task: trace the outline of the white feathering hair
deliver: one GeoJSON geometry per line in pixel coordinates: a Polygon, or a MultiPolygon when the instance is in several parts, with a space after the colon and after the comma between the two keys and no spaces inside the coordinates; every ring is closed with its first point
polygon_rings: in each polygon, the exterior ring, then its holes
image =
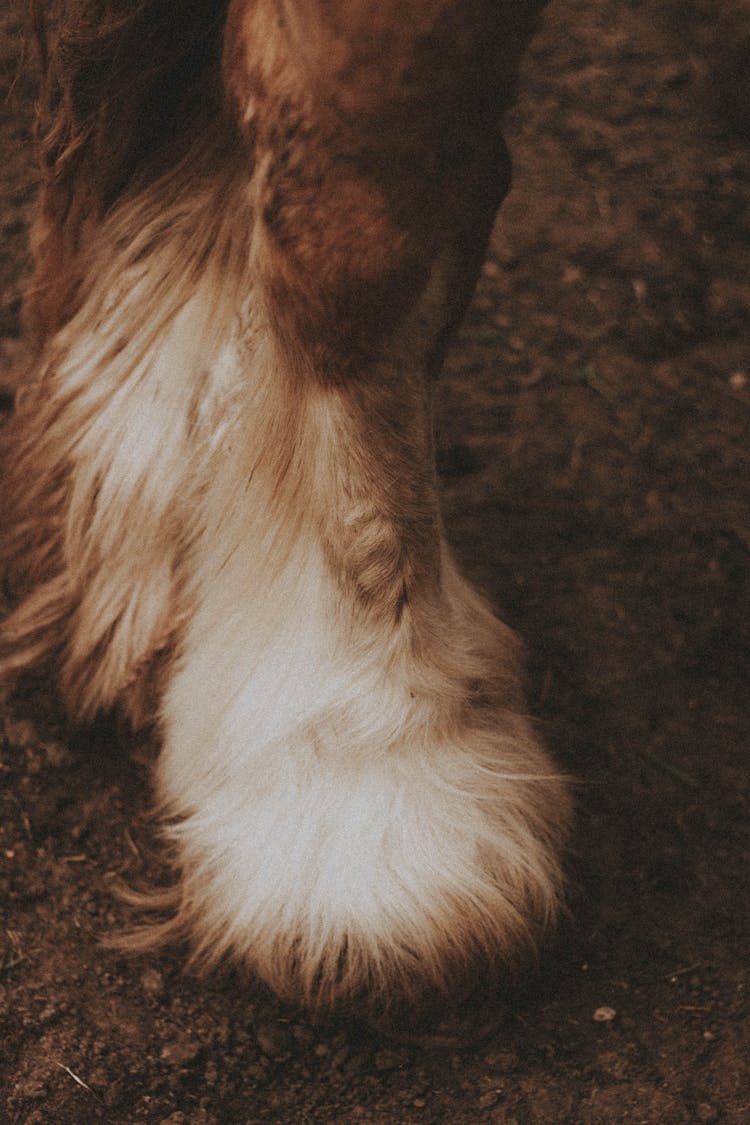
{"type": "Polygon", "coordinates": [[[561,854],[571,816],[566,782],[548,760],[523,709],[517,640],[459,574],[446,543],[437,498],[431,418],[432,377],[469,296],[504,183],[492,187],[503,146],[496,127],[538,4],[488,0],[388,0],[374,16],[365,2],[233,0],[227,12],[206,0],[190,0],[214,38],[171,46],[172,0],[87,0],[69,9],[62,0],[63,45],[73,10],[82,24],[61,54],[44,49],[51,125],[40,129],[46,180],[36,236],[37,273],[26,308],[39,351],[12,424],[5,558],[19,604],[0,629],[0,677],[45,662],[56,670],[61,695],[78,721],[117,706],[136,724],[155,721],[161,742],[155,789],[178,878],[173,888],[129,897],[171,915],[119,939],[132,950],[185,936],[201,963],[236,957],[280,994],[311,1005],[418,995],[424,988],[451,988],[479,963],[486,970],[515,964],[555,920],[562,898],[561,854]],[[114,74],[138,104],[75,100],[118,44],[145,28],[166,59],[137,84],[138,73],[114,74]],[[142,124],[168,81],[174,137],[142,124]],[[373,82],[371,53],[388,32],[392,50],[373,82]],[[507,34],[489,55],[486,34],[500,19],[507,34]],[[457,91],[474,110],[466,122],[454,122],[457,91]]]}

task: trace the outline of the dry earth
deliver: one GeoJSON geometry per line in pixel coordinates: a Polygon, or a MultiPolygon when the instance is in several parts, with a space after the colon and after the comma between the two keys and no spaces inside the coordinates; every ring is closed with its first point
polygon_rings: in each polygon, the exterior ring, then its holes
{"type": "MultiPolygon", "coordinates": [[[[517,171],[476,297],[445,375],[440,428],[447,522],[463,562],[528,642],[531,705],[557,758],[578,778],[578,829],[570,856],[570,915],[537,972],[520,985],[433,1016],[434,1041],[398,1040],[348,1014],[319,1020],[283,1006],[233,970],[201,980],[183,972],[182,951],[131,961],[101,947],[97,937],[129,917],[111,893],[117,878],[134,883],[160,873],[148,811],[147,748],[107,725],[72,739],[51,719],[43,685],[5,709],[0,760],[0,1120],[31,1125],[351,1122],[550,1125],[742,1123],[750,1120],[748,818],[750,491],[749,202],[750,30],[747,0],[553,0],[531,55],[508,131],[517,171]],[[453,1028],[467,1038],[439,1042],[453,1028]]],[[[27,139],[34,82],[22,74],[0,106],[0,379],[7,391],[18,350],[19,289],[27,266],[25,232],[35,193],[27,139]]],[[[5,0],[0,8],[0,67],[8,88],[17,69],[18,21],[5,0]]]]}

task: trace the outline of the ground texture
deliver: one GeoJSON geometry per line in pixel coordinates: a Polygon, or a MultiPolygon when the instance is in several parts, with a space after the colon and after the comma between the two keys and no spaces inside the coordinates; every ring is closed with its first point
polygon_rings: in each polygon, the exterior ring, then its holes
{"type": "MultiPolygon", "coordinates": [[[[356,1122],[536,1125],[744,1123],[750,1120],[748,745],[750,737],[750,452],[749,237],[750,33],[746,0],[553,0],[528,62],[508,133],[517,171],[474,302],[444,377],[439,433],[447,522],[463,564],[527,641],[531,706],[557,759],[579,779],[577,830],[569,858],[571,912],[537,972],[517,986],[432,1017],[431,1036],[387,1033],[345,1014],[320,1020],[287,1008],[231,970],[202,981],[183,971],[182,951],[131,961],[101,947],[98,937],[129,918],[112,885],[158,873],[155,832],[148,818],[148,749],[106,727],[71,739],[48,719],[44,693],[12,701],[0,725],[0,1119],[31,1125],[356,1122]]],[[[34,180],[27,145],[33,83],[22,76],[0,106],[0,395],[8,410],[34,180]]],[[[18,24],[5,0],[0,8],[0,66],[8,88],[17,69],[18,24]]]]}

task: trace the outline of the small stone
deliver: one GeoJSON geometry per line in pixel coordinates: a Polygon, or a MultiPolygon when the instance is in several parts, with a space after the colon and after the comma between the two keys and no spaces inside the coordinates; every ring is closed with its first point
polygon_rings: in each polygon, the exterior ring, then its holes
{"type": "Polygon", "coordinates": [[[606,1006],[598,1007],[593,1014],[593,1020],[596,1022],[610,1022],[616,1018],[616,1009],[606,1006]]]}
{"type": "Polygon", "coordinates": [[[186,1038],[182,1038],[173,1041],[164,1045],[161,1051],[161,1059],[170,1064],[179,1066],[194,1059],[202,1047],[199,1042],[186,1038]]]}
{"type": "Polygon", "coordinates": [[[155,996],[161,995],[164,989],[164,981],[162,973],[155,969],[147,969],[141,975],[141,984],[145,992],[150,995],[155,996]]]}
{"type": "Polygon", "coordinates": [[[259,1025],[255,1032],[256,1040],[263,1054],[275,1060],[282,1061],[290,1057],[295,1045],[294,1037],[287,1027],[277,1023],[268,1023],[259,1025]]]}

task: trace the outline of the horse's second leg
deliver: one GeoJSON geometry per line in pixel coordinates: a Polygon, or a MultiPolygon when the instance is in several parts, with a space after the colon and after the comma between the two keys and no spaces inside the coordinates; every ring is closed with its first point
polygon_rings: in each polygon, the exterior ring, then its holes
{"type": "Polygon", "coordinates": [[[372,989],[381,995],[451,981],[476,959],[510,962],[556,914],[560,891],[559,851],[569,817],[566,792],[522,712],[516,640],[456,572],[441,530],[432,446],[431,387],[447,338],[470,293],[504,181],[504,151],[496,121],[523,38],[518,24],[497,27],[498,5],[432,3],[395,6],[235,3],[227,31],[226,80],[257,164],[250,191],[255,211],[251,265],[257,287],[251,326],[232,358],[248,388],[201,499],[189,567],[195,608],[165,700],[160,785],[165,806],[179,820],[173,832],[183,879],[175,927],[190,927],[208,958],[232,950],[281,992],[317,1002],[372,989]]]}

